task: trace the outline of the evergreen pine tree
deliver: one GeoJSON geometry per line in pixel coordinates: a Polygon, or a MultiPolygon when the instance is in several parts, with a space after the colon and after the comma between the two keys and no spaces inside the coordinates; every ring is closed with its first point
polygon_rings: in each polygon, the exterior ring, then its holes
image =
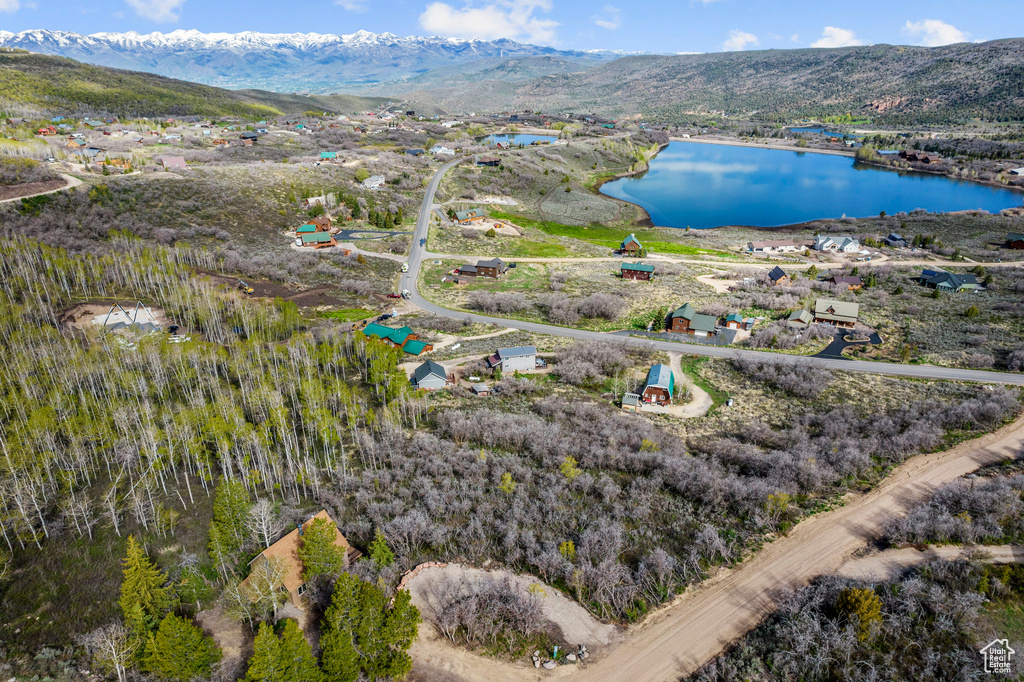
{"type": "Polygon", "coordinates": [[[246,535],[246,522],[251,504],[249,493],[241,482],[234,480],[223,480],[217,488],[210,530],[209,550],[224,574],[232,570],[241,553],[246,535]]]}
{"type": "Polygon", "coordinates": [[[326,519],[316,518],[304,528],[298,551],[298,555],[303,565],[303,579],[307,581],[319,575],[340,573],[344,567],[344,556],[337,544],[337,529],[334,523],[326,519]]]}
{"type": "Polygon", "coordinates": [[[190,621],[169,613],[160,623],[155,634],[151,635],[147,645],[145,667],[159,678],[179,682],[187,682],[194,679],[209,679],[213,664],[220,659],[221,654],[218,646],[190,621]]]}
{"type": "Polygon", "coordinates": [[[321,663],[325,682],[354,682],[358,679],[361,669],[358,655],[353,645],[351,635],[348,631],[340,630],[332,630],[322,635],[320,642],[322,650],[321,663]]]}
{"type": "Polygon", "coordinates": [[[388,546],[383,532],[378,528],[376,531],[374,540],[371,543],[369,548],[370,552],[370,557],[377,566],[382,568],[389,566],[394,562],[395,556],[388,546]]]}
{"type": "Polygon", "coordinates": [[[278,679],[282,682],[322,682],[323,676],[312,653],[311,647],[294,620],[286,618],[281,636],[279,657],[281,674],[278,679]]]}
{"type": "Polygon", "coordinates": [[[172,600],[168,588],[164,587],[167,581],[166,575],[153,565],[143,549],[130,534],[127,541],[127,551],[122,563],[124,575],[119,602],[127,625],[136,633],[155,627],[162,613],[171,606],[172,600]]]}
{"type": "Polygon", "coordinates": [[[281,674],[281,644],[271,627],[264,622],[259,624],[254,643],[254,652],[249,661],[245,682],[277,682],[282,679],[281,674]]]}

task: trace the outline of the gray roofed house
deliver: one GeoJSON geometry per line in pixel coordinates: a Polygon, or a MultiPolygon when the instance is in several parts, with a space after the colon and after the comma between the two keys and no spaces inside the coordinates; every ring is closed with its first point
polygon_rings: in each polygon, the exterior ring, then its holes
{"type": "Polygon", "coordinates": [[[503,372],[526,371],[531,371],[536,369],[536,346],[523,346],[521,347],[511,347],[498,349],[497,353],[488,359],[488,363],[491,368],[500,366],[503,372]]]}
{"type": "Polygon", "coordinates": [[[787,284],[790,279],[786,272],[776,265],[768,274],[768,276],[773,285],[787,284]]]}
{"type": "Polygon", "coordinates": [[[924,270],[920,278],[921,282],[927,287],[944,291],[956,292],[968,290],[976,290],[983,287],[975,275],[970,273],[955,274],[943,271],[936,271],[924,270]]]}
{"type": "Polygon", "coordinates": [[[652,366],[648,372],[641,395],[644,403],[651,403],[661,405],[669,405],[674,393],[675,381],[671,368],[663,364],[657,364],[652,366]]]}
{"type": "Polygon", "coordinates": [[[829,299],[816,299],[814,306],[814,321],[846,327],[853,327],[857,321],[859,314],[859,303],[838,301],[829,299]]]}
{"type": "Polygon", "coordinates": [[[445,388],[448,384],[447,373],[444,367],[437,363],[429,360],[414,370],[411,379],[411,383],[415,389],[430,390],[437,390],[445,388]]]}

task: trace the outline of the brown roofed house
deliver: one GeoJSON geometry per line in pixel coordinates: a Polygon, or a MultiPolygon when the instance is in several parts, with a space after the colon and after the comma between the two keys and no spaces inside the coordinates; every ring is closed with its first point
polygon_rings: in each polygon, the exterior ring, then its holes
{"type": "MultiPolygon", "coordinates": [[[[298,552],[303,531],[316,519],[325,519],[334,524],[333,520],[325,510],[322,510],[266,549],[249,563],[254,568],[257,562],[280,558],[283,566],[283,572],[281,588],[287,593],[287,601],[297,607],[302,608],[301,598],[306,586],[302,577],[303,567],[298,552]]],[[[344,552],[345,564],[349,565],[361,556],[361,552],[350,546],[341,532],[337,529],[336,546],[344,552]]],[[[242,582],[243,587],[247,582],[248,578],[242,582]]]]}
{"type": "Polygon", "coordinates": [[[862,279],[857,276],[837,276],[839,275],[831,277],[828,281],[833,284],[844,286],[849,290],[854,290],[861,289],[862,285],[862,279]]]}

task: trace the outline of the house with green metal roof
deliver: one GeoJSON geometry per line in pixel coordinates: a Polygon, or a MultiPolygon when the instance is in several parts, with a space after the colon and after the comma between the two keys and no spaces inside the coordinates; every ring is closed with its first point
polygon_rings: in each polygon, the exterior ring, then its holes
{"type": "Polygon", "coordinates": [[[633,257],[640,256],[644,249],[642,245],[632,232],[620,244],[619,250],[621,254],[633,256],[633,257]]]}
{"type": "Polygon", "coordinates": [[[654,270],[654,266],[637,262],[638,263],[624,263],[620,264],[620,274],[623,279],[649,281],[653,278],[654,270]]]}
{"type": "Polygon", "coordinates": [[[325,151],[320,153],[320,158],[323,160],[335,160],[337,156],[337,152],[329,152],[325,151]]]}
{"type": "Polygon", "coordinates": [[[314,232],[312,233],[304,233],[298,236],[298,245],[304,247],[309,247],[317,249],[335,246],[337,242],[334,236],[327,232],[314,232]]]}
{"type": "Polygon", "coordinates": [[[644,404],[670,405],[674,394],[674,376],[670,368],[663,364],[656,364],[651,367],[647,375],[641,395],[644,404]]]}
{"type": "Polygon", "coordinates": [[[461,211],[456,211],[455,215],[455,219],[459,224],[466,225],[473,223],[471,222],[482,220],[487,214],[481,209],[468,209],[461,211]]]}
{"type": "Polygon", "coordinates": [[[360,332],[367,337],[377,339],[402,349],[407,353],[417,356],[433,350],[432,344],[420,341],[417,334],[410,327],[391,328],[375,323],[370,323],[360,332]]]}
{"type": "Polygon", "coordinates": [[[304,234],[313,233],[317,232],[317,226],[313,224],[306,224],[301,226],[296,230],[297,234],[304,234]]]}

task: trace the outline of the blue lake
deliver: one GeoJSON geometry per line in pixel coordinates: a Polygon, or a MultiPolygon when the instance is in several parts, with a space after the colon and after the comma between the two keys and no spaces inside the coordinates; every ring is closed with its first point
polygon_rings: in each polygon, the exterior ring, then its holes
{"type": "Polygon", "coordinates": [[[490,135],[482,139],[482,143],[486,145],[492,145],[500,142],[515,145],[529,145],[535,142],[553,142],[558,139],[557,136],[540,135],[532,134],[499,134],[497,135],[490,135]]]}
{"type": "Polygon", "coordinates": [[[993,212],[1023,205],[1024,193],[922,173],[900,172],[858,163],[849,157],[822,154],[672,141],[651,163],[647,173],[606,183],[601,189],[603,194],[642,206],[656,226],[702,229],[726,225],[751,226],[783,226],[821,219],[870,216],[922,209],[932,212],[984,209],[993,212]]]}

